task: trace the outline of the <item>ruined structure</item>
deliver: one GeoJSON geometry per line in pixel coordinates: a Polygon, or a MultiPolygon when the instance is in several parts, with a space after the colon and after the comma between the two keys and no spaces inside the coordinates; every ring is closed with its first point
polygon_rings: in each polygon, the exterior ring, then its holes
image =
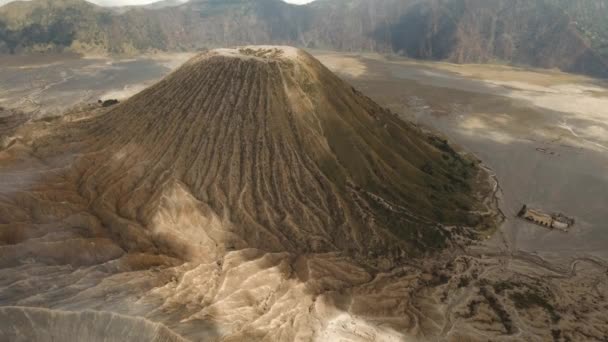
{"type": "Polygon", "coordinates": [[[554,229],[558,229],[566,231],[575,223],[575,220],[560,213],[546,213],[541,210],[537,209],[528,208],[527,205],[523,205],[517,216],[526,220],[534,223],[538,225],[554,229]]]}

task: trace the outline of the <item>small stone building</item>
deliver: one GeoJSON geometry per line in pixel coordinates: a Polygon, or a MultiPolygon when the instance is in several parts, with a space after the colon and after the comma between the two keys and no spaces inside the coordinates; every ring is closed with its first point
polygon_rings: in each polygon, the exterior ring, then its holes
{"type": "Polygon", "coordinates": [[[529,209],[524,213],[523,218],[533,222],[537,224],[542,225],[548,227],[552,227],[553,220],[551,216],[549,215],[536,210],[530,209],[529,209]]]}
{"type": "Polygon", "coordinates": [[[539,225],[550,228],[553,228],[562,230],[566,230],[571,227],[574,223],[574,219],[567,217],[562,214],[549,214],[537,209],[531,209],[524,205],[517,215],[517,216],[539,225]]]}

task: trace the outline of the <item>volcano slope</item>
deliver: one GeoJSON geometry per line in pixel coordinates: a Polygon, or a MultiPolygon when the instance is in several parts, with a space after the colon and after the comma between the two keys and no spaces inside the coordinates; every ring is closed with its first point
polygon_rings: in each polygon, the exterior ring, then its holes
{"type": "MultiPolygon", "coordinates": [[[[488,228],[495,218],[483,202],[487,177],[475,161],[454,151],[447,142],[397,118],[345,83],[305,52],[287,47],[245,47],[216,50],[197,56],[163,80],[108,111],[85,113],[25,124],[12,133],[0,154],[2,178],[0,201],[0,299],[5,317],[18,317],[0,324],[0,339],[27,340],[19,331],[25,328],[52,333],[60,323],[83,321],[77,326],[90,327],[108,320],[107,311],[119,314],[110,329],[132,326],[141,327],[141,336],[128,335],[129,340],[150,340],[151,328],[175,337],[151,322],[130,323],[124,315],[138,316],[163,324],[184,337],[196,340],[330,340],[344,336],[365,340],[402,337],[402,332],[425,336],[439,334],[424,307],[410,305],[418,288],[435,276],[422,276],[425,257],[476,235],[470,227],[488,228]],[[89,309],[69,320],[64,311],[89,309]]],[[[98,327],[86,334],[94,341],[96,331],[105,331],[98,327]]]]}

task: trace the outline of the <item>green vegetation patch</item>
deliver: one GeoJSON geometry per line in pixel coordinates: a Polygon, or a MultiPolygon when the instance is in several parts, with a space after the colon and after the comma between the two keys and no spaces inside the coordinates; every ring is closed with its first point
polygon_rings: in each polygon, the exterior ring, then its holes
{"type": "Polygon", "coordinates": [[[539,307],[545,310],[550,316],[553,323],[557,323],[562,317],[557,313],[555,308],[549,302],[545,297],[536,292],[530,290],[525,292],[515,292],[510,294],[510,297],[514,304],[516,308],[522,310],[529,309],[533,307],[539,307]]]}

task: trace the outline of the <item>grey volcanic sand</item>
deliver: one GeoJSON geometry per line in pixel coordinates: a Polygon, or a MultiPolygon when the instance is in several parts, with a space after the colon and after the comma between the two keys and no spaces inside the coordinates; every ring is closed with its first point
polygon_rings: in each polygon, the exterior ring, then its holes
{"type": "Polygon", "coordinates": [[[440,63],[426,63],[395,59],[389,60],[373,55],[362,56],[321,53],[317,56],[322,61],[328,60],[343,77],[379,103],[422,125],[442,133],[465,149],[474,153],[496,173],[502,190],[502,209],[507,217],[505,224],[488,242],[490,246],[536,253],[545,258],[569,260],[574,257],[594,256],[608,259],[608,209],[608,148],[608,103],[607,88],[599,81],[552,71],[526,70],[501,66],[455,65],[440,63]],[[549,211],[561,212],[576,219],[576,224],[569,233],[548,230],[517,219],[515,215],[524,203],[549,211]],[[340,56],[343,60],[336,64],[340,56]]]}
{"type": "Polygon", "coordinates": [[[21,64],[16,56],[0,57],[0,94],[0,106],[18,108],[27,112],[39,115],[57,114],[78,104],[95,102],[99,99],[117,98],[122,99],[128,98],[161,78],[186,60],[189,54],[175,54],[143,57],[132,59],[91,58],[87,59],[70,56],[45,55],[23,57],[21,64]]]}

